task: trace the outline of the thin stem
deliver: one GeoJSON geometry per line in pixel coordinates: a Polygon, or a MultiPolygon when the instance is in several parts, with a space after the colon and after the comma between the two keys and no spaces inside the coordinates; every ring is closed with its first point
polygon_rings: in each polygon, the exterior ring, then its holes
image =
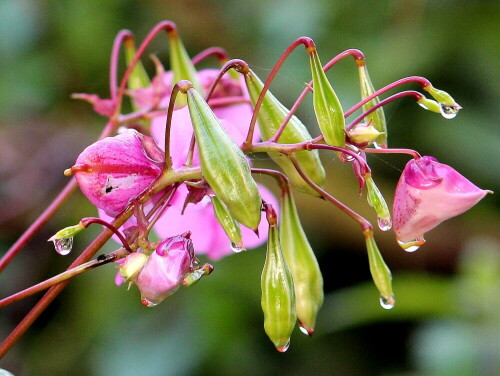
{"type": "Polygon", "coordinates": [[[381,101],[373,106],[368,110],[364,112],[356,118],[348,125],[345,127],[347,132],[360,122],[367,116],[371,113],[375,111],[379,108],[395,100],[406,96],[410,96],[414,97],[417,101],[423,98],[424,95],[416,91],[408,90],[410,91],[405,91],[397,93],[381,101]]]}
{"type": "Polygon", "coordinates": [[[193,64],[194,65],[195,65],[206,59],[211,56],[215,56],[218,60],[220,62],[223,64],[229,59],[229,55],[227,51],[224,49],[220,47],[212,47],[202,51],[194,57],[191,59],[193,64]]]}
{"type": "Polygon", "coordinates": [[[380,95],[394,88],[402,85],[408,83],[415,82],[420,84],[424,88],[427,86],[431,85],[430,81],[422,77],[418,76],[411,76],[393,82],[376,91],[358,103],[350,109],[344,113],[345,117],[349,116],[364,105],[380,95]]]}
{"type": "Polygon", "coordinates": [[[380,154],[407,154],[411,155],[414,159],[418,159],[422,157],[421,156],[417,151],[410,149],[391,149],[393,148],[383,149],[367,148],[363,150],[363,151],[367,153],[380,154]]]}
{"type": "Polygon", "coordinates": [[[165,158],[166,170],[170,169],[172,164],[171,160],[170,151],[170,139],[171,127],[173,112],[177,95],[179,91],[179,83],[176,83],[172,89],[171,95],[169,99],[165,129],[165,137],[164,142],[165,158]]]}
{"type": "Polygon", "coordinates": [[[109,223],[99,218],[91,217],[86,217],[88,218],[84,218],[79,222],[86,228],[92,224],[99,224],[111,230],[118,237],[122,244],[123,248],[125,248],[129,253],[133,252],[124,236],[121,233],[118,229],[109,223]]]}
{"type": "Polygon", "coordinates": [[[74,268],[69,269],[64,272],[59,274],[33,286],[0,300],[0,308],[4,307],[10,304],[28,297],[62,282],[72,278],[80,274],[111,262],[120,259],[129,254],[129,252],[125,250],[119,250],[108,254],[99,256],[97,259],[84,263],[74,268]]]}
{"type": "Polygon", "coordinates": [[[122,45],[126,39],[134,39],[132,32],[128,30],[121,30],[116,36],[114,40],[112,50],[110,62],[110,96],[112,100],[116,100],[117,90],[117,73],[118,69],[119,53],[122,45]]]}
{"type": "MultiPolygon", "coordinates": [[[[78,186],[76,180],[72,178],[53,201],[49,205],[29,227],[25,231],[19,238],[3,256],[0,260],[0,273],[12,260],[24,247],[35,234],[40,230],[71,195],[78,186]]],[[[112,134],[115,127],[114,123],[110,120],[106,125],[98,139],[102,139],[112,134]]]]}
{"type": "Polygon", "coordinates": [[[146,228],[148,234],[159,219],[164,213],[166,209],[170,206],[170,203],[178,187],[178,184],[175,184],[169,192],[165,199],[159,208],[155,209],[158,210],[154,213],[152,209],[150,213],[148,213],[148,218],[150,217],[151,218],[146,228]]]}
{"type": "Polygon", "coordinates": [[[278,71],[284,62],[287,58],[298,46],[303,45],[308,49],[314,49],[316,48],[313,40],[307,37],[301,37],[294,41],[285,51],[278,60],[269,75],[257,100],[255,104],[253,113],[246,139],[243,145],[245,149],[252,147],[252,141],[257,118],[258,113],[263,102],[265,95],[269,88],[272,81],[276,75],[278,71]]]}
{"type": "MultiPolygon", "coordinates": [[[[269,141],[277,142],[281,136],[286,126],[299,107],[302,103],[308,93],[312,91],[313,81],[310,81],[297,99],[275,134],[269,141]]],[[[359,50],[355,49],[349,49],[339,54],[332,59],[323,67],[323,71],[326,72],[338,62],[348,56],[353,56],[357,64],[361,64],[357,62],[364,62],[365,58],[363,53],[359,50]]]]}
{"type": "Polygon", "coordinates": [[[139,47],[134,57],[125,71],[120,84],[117,95],[117,99],[115,112],[113,118],[117,119],[119,116],[121,110],[121,106],[127,82],[135,66],[153,39],[162,31],[166,31],[168,35],[173,35],[176,31],[176,26],[174,22],[168,21],[162,21],[155,26],[149,33],[139,47]]]}
{"type": "Polygon", "coordinates": [[[285,174],[281,172],[276,170],[257,168],[251,168],[251,172],[254,173],[260,174],[264,174],[274,178],[277,182],[282,192],[289,192],[290,188],[290,183],[289,179],[285,174]]]}
{"type": "Polygon", "coordinates": [[[370,222],[360,215],[335,198],[328,193],[320,187],[305,174],[302,170],[296,158],[292,155],[290,158],[300,176],[314,189],[321,195],[321,197],[330,202],[336,206],[345,213],[355,220],[360,226],[363,233],[367,231],[372,231],[373,227],[370,222]]]}

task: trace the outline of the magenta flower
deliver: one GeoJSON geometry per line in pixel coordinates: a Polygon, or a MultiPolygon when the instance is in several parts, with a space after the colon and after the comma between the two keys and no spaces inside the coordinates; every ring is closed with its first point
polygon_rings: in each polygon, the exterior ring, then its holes
{"type": "Polygon", "coordinates": [[[161,174],[164,163],[164,153],[159,149],[154,140],[133,130],[129,130],[114,137],[108,137],[89,146],[77,158],[76,163],[70,170],[74,175],[83,193],[95,206],[103,210],[110,216],[115,216],[122,211],[130,202],[147,188],[161,174]]]}
{"type": "Polygon", "coordinates": [[[424,234],[446,220],[464,212],[473,206],[491,191],[480,189],[451,167],[440,163],[433,157],[425,156],[421,158],[410,160],[405,167],[397,186],[395,194],[393,209],[394,229],[398,240],[402,246],[423,243],[424,234]]]}
{"type": "Polygon", "coordinates": [[[175,293],[183,281],[187,274],[191,272],[196,263],[193,247],[193,243],[189,237],[189,232],[181,235],[172,237],[164,240],[150,256],[136,278],[136,283],[141,293],[142,304],[149,306],[154,306],[158,304],[167,297],[175,293]]]}

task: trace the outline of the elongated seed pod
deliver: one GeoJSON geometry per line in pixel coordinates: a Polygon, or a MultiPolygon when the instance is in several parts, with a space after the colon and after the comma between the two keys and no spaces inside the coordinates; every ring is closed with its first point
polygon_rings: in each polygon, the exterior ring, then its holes
{"type": "Polygon", "coordinates": [[[261,205],[262,201],[256,183],[251,175],[250,168],[245,156],[239,147],[226,132],[204,99],[195,89],[191,88],[187,92],[188,104],[200,158],[200,162],[203,175],[215,193],[226,206],[231,214],[238,222],[251,229],[256,229],[261,219],[261,205]]]}
{"type": "Polygon", "coordinates": [[[334,146],[341,147],[345,147],[345,123],[344,114],[339,100],[336,94],[328,80],[322,68],[316,49],[309,51],[311,68],[313,83],[313,105],[318,124],[321,131],[327,144],[334,146]]]}
{"type": "Polygon", "coordinates": [[[317,314],[323,303],[323,278],[318,263],[301,224],[291,192],[283,192],[280,208],[281,209],[280,230],[280,238],[284,257],[293,277],[296,300],[296,310],[297,316],[301,330],[310,336],[314,331],[317,314]]]}
{"type": "MultiPolygon", "coordinates": [[[[258,114],[258,121],[261,134],[264,140],[270,139],[277,131],[289,112],[289,110],[282,104],[268,91],[265,95],[263,102],[258,114]]],[[[301,151],[294,153],[301,168],[317,185],[323,186],[325,179],[325,171],[321,163],[317,150],[312,151],[301,151]]],[[[294,187],[303,192],[318,196],[317,192],[309,186],[299,174],[289,159],[286,155],[270,151],[269,155],[283,170],[289,178],[294,187]]],[[[296,116],[292,116],[284,131],[279,139],[279,143],[291,144],[304,142],[313,139],[305,126],[296,116]]],[[[263,87],[261,80],[250,70],[245,76],[246,84],[253,104],[255,104],[263,87]]]]}
{"type": "Polygon", "coordinates": [[[295,310],[295,296],[292,276],[283,256],[281,249],[277,225],[275,224],[269,226],[269,231],[266,258],[261,278],[261,282],[262,294],[261,303],[264,315],[264,328],[266,333],[274,344],[278,351],[282,352],[286,351],[289,345],[290,337],[295,325],[297,318],[295,310]]]}

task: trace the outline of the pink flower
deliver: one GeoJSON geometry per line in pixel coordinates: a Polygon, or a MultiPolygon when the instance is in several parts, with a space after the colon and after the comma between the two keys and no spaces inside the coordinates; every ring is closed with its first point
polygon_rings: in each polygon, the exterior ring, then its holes
{"type": "Polygon", "coordinates": [[[432,229],[444,221],[460,214],[472,207],[491,191],[480,189],[451,167],[440,163],[433,157],[425,156],[418,159],[411,160],[407,163],[396,188],[393,209],[394,228],[398,241],[404,244],[418,240],[423,240],[424,233],[432,229]]]}
{"type": "Polygon", "coordinates": [[[136,278],[136,283],[141,293],[141,298],[144,305],[153,306],[158,304],[167,297],[175,293],[183,281],[187,274],[191,272],[196,263],[196,259],[194,254],[193,245],[188,233],[163,240],[155,251],[151,254],[139,273],[136,278]]]}
{"type": "Polygon", "coordinates": [[[108,137],[89,146],[80,154],[71,170],[85,196],[97,207],[104,210],[109,216],[115,216],[122,211],[130,202],[147,188],[161,174],[164,163],[164,153],[159,149],[154,140],[133,130],[129,130],[114,137],[108,137]]]}

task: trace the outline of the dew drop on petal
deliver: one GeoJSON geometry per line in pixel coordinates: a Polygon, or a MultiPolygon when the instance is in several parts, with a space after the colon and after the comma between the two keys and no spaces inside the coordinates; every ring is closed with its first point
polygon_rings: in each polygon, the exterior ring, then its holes
{"type": "Polygon", "coordinates": [[[143,297],[141,299],[141,304],[144,306],[149,307],[153,307],[158,305],[160,303],[156,303],[143,297]]]}
{"type": "Polygon", "coordinates": [[[378,217],[377,219],[378,227],[383,231],[389,231],[392,227],[392,221],[390,217],[384,218],[378,217]]]}
{"type": "Polygon", "coordinates": [[[414,252],[416,251],[427,242],[425,240],[423,237],[419,237],[415,239],[407,242],[397,241],[400,247],[404,249],[407,252],[414,252]]]}
{"type": "Polygon", "coordinates": [[[71,252],[73,244],[73,237],[69,237],[71,238],[67,238],[55,239],[53,240],[55,248],[56,251],[61,255],[67,255],[71,252]]]}
{"type": "Polygon", "coordinates": [[[453,119],[457,114],[460,108],[453,106],[446,105],[442,104],[440,104],[440,111],[442,116],[447,119],[453,119]]]}
{"type": "Polygon", "coordinates": [[[240,244],[238,244],[231,242],[230,245],[231,250],[235,253],[239,253],[245,251],[246,249],[240,244]]]}
{"type": "Polygon", "coordinates": [[[287,343],[282,346],[276,346],[276,349],[280,352],[282,353],[287,351],[290,345],[290,344],[289,340],[287,343]]]}
{"type": "Polygon", "coordinates": [[[395,299],[394,295],[392,295],[388,297],[380,296],[380,303],[381,307],[388,310],[394,308],[395,304],[395,299]]]}

